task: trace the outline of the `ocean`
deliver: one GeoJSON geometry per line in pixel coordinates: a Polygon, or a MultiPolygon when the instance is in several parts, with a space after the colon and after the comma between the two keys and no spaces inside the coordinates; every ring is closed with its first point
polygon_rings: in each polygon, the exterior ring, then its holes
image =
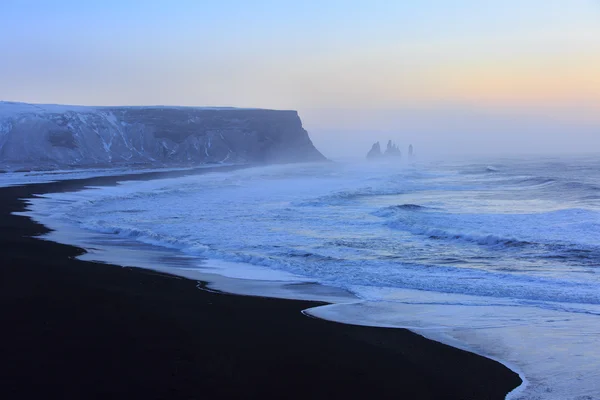
{"type": "Polygon", "coordinates": [[[55,193],[31,200],[29,215],[57,231],[48,238],[87,247],[90,259],[131,265],[140,262],[146,267],[213,282],[216,289],[263,296],[323,299],[333,304],[307,309],[305,314],[344,323],[407,328],[433,339],[495,359],[522,375],[525,383],[510,394],[508,399],[600,399],[600,161],[600,157],[541,157],[452,160],[448,161],[389,160],[265,166],[146,181],[125,181],[114,187],[92,187],[73,193],[55,193]],[[142,253],[154,255],[142,262],[142,253]]]}

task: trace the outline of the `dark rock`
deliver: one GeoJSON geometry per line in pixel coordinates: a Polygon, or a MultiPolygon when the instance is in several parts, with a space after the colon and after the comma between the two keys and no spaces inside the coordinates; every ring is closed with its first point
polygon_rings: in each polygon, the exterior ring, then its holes
{"type": "Polygon", "coordinates": [[[59,147],[63,147],[71,149],[74,149],[78,146],[72,133],[67,130],[56,130],[54,131],[48,131],[48,140],[52,146],[59,147]]]}
{"type": "Polygon", "coordinates": [[[381,147],[379,142],[377,142],[373,144],[371,149],[367,154],[367,159],[374,159],[382,157],[381,147]]]}
{"type": "Polygon", "coordinates": [[[386,150],[384,154],[387,156],[401,156],[401,152],[398,146],[391,141],[393,140],[389,140],[387,144],[386,150]]]}

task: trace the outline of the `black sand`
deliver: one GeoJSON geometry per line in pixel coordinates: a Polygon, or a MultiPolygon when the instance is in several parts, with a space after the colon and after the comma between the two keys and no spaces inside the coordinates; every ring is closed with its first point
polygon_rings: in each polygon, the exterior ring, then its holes
{"type": "MultiPolygon", "coordinates": [[[[0,188],[0,399],[72,399],[108,398],[125,399],[280,398],[355,398],[438,399],[501,399],[521,382],[517,375],[497,362],[425,339],[406,330],[371,328],[339,324],[306,317],[300,312],[316,303],[217,294],[198,290],[196,282],[142,270],[81,261],[75,258],[82,249],[33,238],[48,230],[27,218],[10,214],[24,209],[23,199],[35,194],[71,190],[83,186],[115,183],[116,177],[4,188],[0,188]]],[[[148,174],[131,178],[146,179],[162,174],[148,174]]]]}

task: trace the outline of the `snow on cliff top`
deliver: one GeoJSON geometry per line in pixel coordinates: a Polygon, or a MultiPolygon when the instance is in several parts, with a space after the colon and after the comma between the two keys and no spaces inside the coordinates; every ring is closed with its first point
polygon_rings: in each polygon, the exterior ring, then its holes
{"type": "Polygon", "coordinates": [[[0,101],[0,117],[11,117],[16,115],[27,114],[65,113],[66,112],[84,112],[88,113],[105,109],[113,109],[117,108],[122,109],[181,109],[204,110],[261,110],[257,108],[215,107],[172,106],[163,106],[159,105],[149,106],[86,106],[70,105],[48,104],[35,104],[16,102],[0,101]]]}

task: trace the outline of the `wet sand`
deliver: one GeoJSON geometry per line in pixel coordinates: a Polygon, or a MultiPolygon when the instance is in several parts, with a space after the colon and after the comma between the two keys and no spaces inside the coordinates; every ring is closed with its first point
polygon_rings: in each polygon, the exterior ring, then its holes
{"type": "Polygon", "coordinates": [[[497,362],[429,340],[403,329],[372,328],[340,324],[307,317],[300,312],[319,303],[232,295],[198,290],[198,282],[151,271],[77,260],[83,249],[34,238],[49,231],[27,217],[15,216],[11,212],[24,210],[24,200],[35,194],[75,190],[86,185],[114,184],[117,180],[162,178],[162,172],[124,177],[108,177],[4,188],[0,188],[0,307],[2,314],[0,333],[0,399],[45,398],[80,399],[98,398],[191,399],[214,398],[384,398],[407,399],[503,399],[508,392],[521,383],[519,376],[497,362]]]}

